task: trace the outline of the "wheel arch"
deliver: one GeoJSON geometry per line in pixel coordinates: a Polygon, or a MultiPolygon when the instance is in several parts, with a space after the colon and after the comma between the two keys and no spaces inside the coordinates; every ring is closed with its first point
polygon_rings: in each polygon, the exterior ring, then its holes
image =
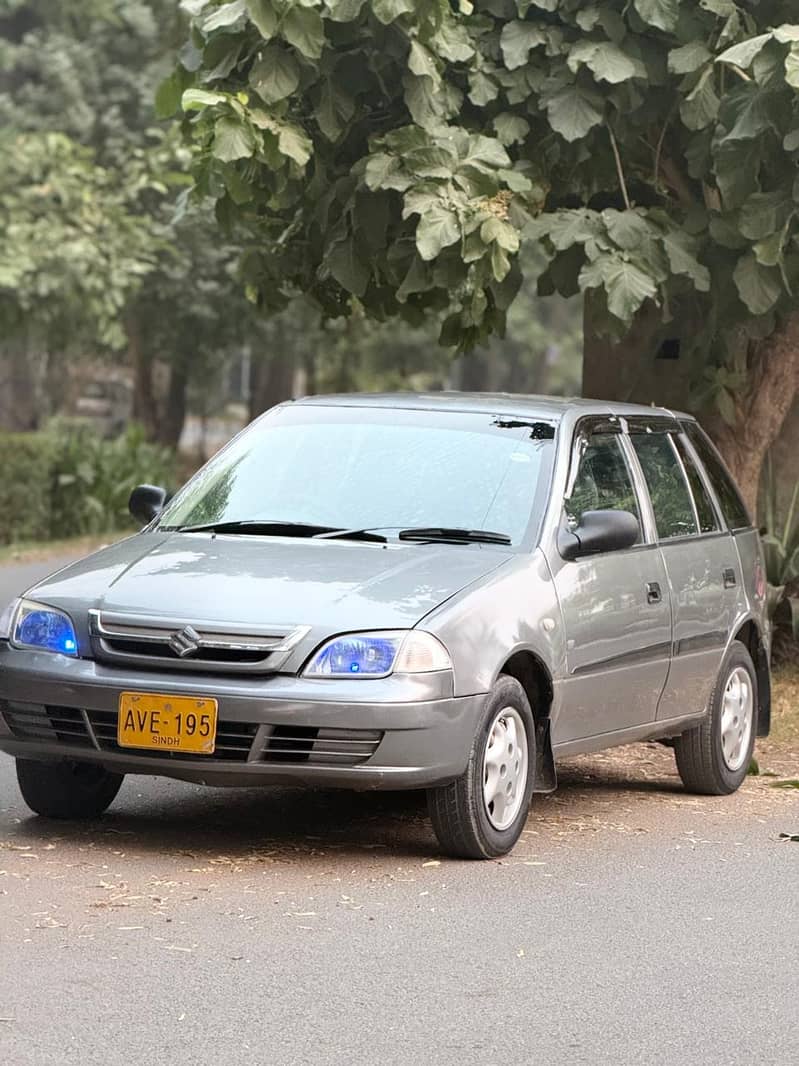
{"type": "Polygon", "coordinates": [[[742,643],[747,648],[754,663],[758,685],[758,714],[757,735],[762,737],[769,736],[771,720],[771,677],[768,652],[762,634],[756,621],[750,617],[738,627],[733,639],[742,643]]]}
{"type": "Polygon", "coordinates": [[[553,703],[554,691],[552,677],[542,658],[529,648],[522,648],[513,652],[505,661],[497,675],[511,676],[520,683],[530,703],[536,727],[536,766],[534,791],[547,793],[555,790],[557,783],[554,755],[552,744],[550,715],[553,703]]]}

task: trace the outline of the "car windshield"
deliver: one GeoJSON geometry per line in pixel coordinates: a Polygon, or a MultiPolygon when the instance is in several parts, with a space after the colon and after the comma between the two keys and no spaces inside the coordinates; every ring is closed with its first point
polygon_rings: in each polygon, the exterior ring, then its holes
{"type": "Polygon", "coordinates": [[[488,530],[507,535],[514,545],[521,541],[533,518],[538,518],[543,510],[554,446],[554,427],[531,419],[507,421],[484,413],[295,404],[278,408],[246,430],[194,477],[163,512],[159,525],[171,529],[202,525],[253,523],[317,526],[325,529],[398,531],[424,527],[444,527],[474,531],[488,530]]]}

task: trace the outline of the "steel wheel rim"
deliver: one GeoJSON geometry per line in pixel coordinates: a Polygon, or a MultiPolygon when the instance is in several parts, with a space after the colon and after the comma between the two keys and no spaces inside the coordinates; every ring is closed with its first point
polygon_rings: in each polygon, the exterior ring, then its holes
{"type": "Polygon", "coordinates": [[[527,734],[523,720],[518,711],[511,707],[505,707],[497,713],[489,730],[483,760],[483,797],[486,814],[492,827],[500,832],[507,829],[518,816],[525,795],[528,773],[528,753],[527,734]]]}
{"type": "Polygon", "coordinates": [[[730,771],[739,771],[747,758],[753,723],[754,697],[752,681],[748,672],[742,667],[737,667],[729,675],[722,700],[721,723],[721,742],[724,761],[730,771]]]}

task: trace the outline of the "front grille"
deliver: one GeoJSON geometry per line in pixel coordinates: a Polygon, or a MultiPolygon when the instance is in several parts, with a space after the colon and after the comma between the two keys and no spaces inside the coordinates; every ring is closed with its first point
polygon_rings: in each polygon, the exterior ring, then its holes
{"type": "Polygon", "coordinates": [[[83,712],[79,709],[56,706],[49,706],[9,701],[0,701],[0,710],[9,728],[14,736],[20,739],[48,742],[56,742],[75,747],[90,748],[94,746],[83,712]]]}
{"type": "Polygon", "coordinates": [[[184,752],[161,751],[156,749],[140,749],[120,746],[117,741],[117,729],[118,715],[116,711],[88,711],[88,717],[100,748],[104,751],[134,755],[138,754],[173,761],[197,760],[247,762],[258,727],[252,723],[218,721],[215,750],[211,756],[184,752]]]}
{"type": "Polygon", "coordinates": [[[122,747],[117,742],[118,711],[83,710],[75,708],[0,701],[0,712],[14,736],[22,740],[56,743],[73,748],[89,748],[134,758],[138,756],[166,761],[179,761],[245,763],[252,757],[256,763],[318,765],[349,767],[358,765],[373,757],[384,735],[383,731],[289,725],[266,725],[261,727],[256,723],[220,720],[217,725],[215,751],[211,756],[191,753],[122,747]],[[259,734],[263,741],[253,753],[253,747],[259,734]]]}
{"type": "Polygon", "coordinates": [[[307,727],[290,725],[274,726],[260,755],[261,761],[272,763],[302,763],[316,765],[354,766],[367,760],[374,755],[383,737],[382,731],[307,727]]]}
{"type": "Polygon", "coordinates": [[[94,610],[89,612],[93,653],[96,659],[139,668],[163,668],[225,673],[272,673],[280,669],[291,652],[309,631],[307,626],[271,626],[257,628],[182,619],[154,618],[94,610]]]}

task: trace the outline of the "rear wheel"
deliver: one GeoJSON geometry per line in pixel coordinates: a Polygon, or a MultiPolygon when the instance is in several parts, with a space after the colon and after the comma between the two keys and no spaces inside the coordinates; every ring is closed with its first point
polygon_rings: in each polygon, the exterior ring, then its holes
{"type": "Polygon", "coordinates": [[[519,681],[507,676],[501,676],[488,698],[474,740],[465,772],[450,784],[428,790],[428,802],[432,823],[442,850],[453,857],[483,859],[498,857],[510,851],[519,839],[527,817],[533,790],[536,755],[534,718],[526,695],[519,681]]]}
{"type": "Polygon", "coordinates": [[[95,818],[104,812],[116,797],[123,780],[123,775],[110,772],[95,764],[78,762],[44,762],[20,758],[16,760],[17,778],[23,798],[30,809],[40,815],[54,819],[79,820],[95,818]]]}
{"type": "Polygon", "coordinates": [[[758,697],[756,672],[747,648],[740,642],[734,641],[725,657],[710,700],[709,714],[700,725],[675,738],[674,747],[678,771],[687,789],[700,794],[723,795],[731,793],[739,788],[746,776],[751,760],[756,734],[758,697]]]}

